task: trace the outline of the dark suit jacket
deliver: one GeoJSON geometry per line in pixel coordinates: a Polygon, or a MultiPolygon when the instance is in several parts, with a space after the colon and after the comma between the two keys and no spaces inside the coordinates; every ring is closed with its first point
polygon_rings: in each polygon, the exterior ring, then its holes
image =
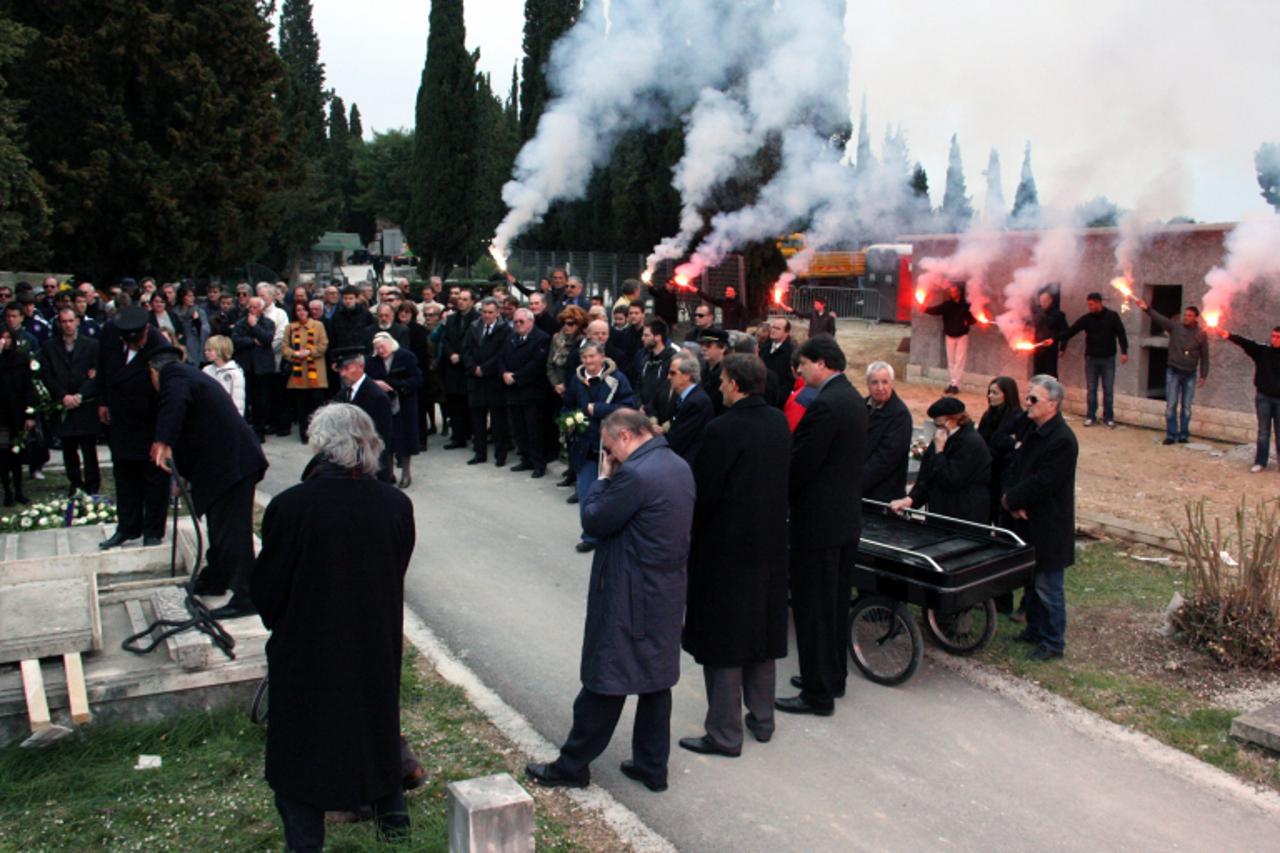
{"type": "Polygon", "coordinates": [[[392,478],[391,471],[393,420],[390,397],[367,376],[360,385],[358,392],[350,402],[364,411],[372,420],[379,437],[384,441],[384,451],[381,457],[378,479],[389,483],[392,478]]]}
{"type": "Polygon", "coordinates": [[[768,401],[774,406],[780,408],[784,406],[794,382],[791,366],[791,361],[794,348],[792,341],[788,338],[775,353],[770,353],[772,342],[765,344],[760,351],[760,356],[769,372],[775,376],[781,399],[774,398],[768,401]]]}
{"type": "Polygon", "coordinates": [[[829,335],[834,337],[836,333],[836,318],[828,312],[824,312],[820,314],[815,311],[810,313],[809,324],[809,336],[812,337],[821,334],[829,335]]]}
{"type": "Polygon", "coordinates": [[[519,335],[513,331],[499,355],[498,370],[500,379],[503,373],[510,372],[514,374],[514,382],[510,386],[504,383],[506,404],[511,405],[526,405],[546,402],[546,364],[550,346],[550,337],[535,325],[522,343],[519,335]]]}
{"type": "Polygon", "coordinates": [[[486,336],[484,323],[480,321],[472,325],[465,338],[462,360],[466,370],[468,405],[489,407],[505,405],[504,387],[498,369],[498,359],[507,343],[512,328],[499,320],[494,322],[492,331],[486,336]],[[480,370],[480,377],[475,372],[477,366],[480,370]]]}
{"type": "Polygon", "coordinates": [[[867,411],[862,398],[843,374],[835,374],[809,406],[794,431],[789,489],[792,522],[791,533],[792,548],[808,550],[838,547],[858,542],[861,524],[861,485],[867,435],[867,411]]]}
{"type": "Polygon", "coordinates": [[[44,369],[42,377],[53,399],[59,403],[67,394],[79,394],[82,398],[81,406],[63,412],[59,435],[67,437],[97,435],[100,428],[97,407],[97,375],[100,347],[97,340],[78,334],[71,351],[67,351],[60,337],[47,341],[42,348],[41,362],[44,369]]]}
{"type": "Polygon", "coordinates": [[[883,407],[875,409],[868,398],[867,454],[863,473],[862,494],[864,498],[885,502],[901,498],[905,495],[913,423],[910,411],[894,391],[883,407]]]}
{"type": "Polygon", "coordinates": [[[916,508],[927,506],[930,512],[980,523],[987,523],[989,515],[989,484],[991,473],[991,457],[986,442],[971,423],[959,429],[947,439],[942,453],[937,453],[931,443],[922,460],[919,475],[910,495],[916,508]]]}
{"type": "Polygon", "coordinates": [[[710,398],[700,385],[695,385],[685,398],[677,403],[673,412],[666,438],[672,449],[692,467],[702,445],[704,429],[714,416],[714,407],[710,398]]]}
{"type": "Polygon", "coordinates": [[[479,313],[473,310],[465,314],[455,313],[449,316],[445,323],[437,359],[443,378],[446,393],[452,395],[467,395],[467,370],[462,358],[465,348],[468,331],[472,323],[478,319],[479,313]],[[459,355],[459,360],[455,365],[450,357],[455,354],[459,355]]]}
{"type": "Polygon", "coordinates": [[[124,345],[113,322],[104,328],[100,344],[97,382],[100,406],[108,407],[111,423],[107,431],[113,459],[141,461],[148,459],[155,432],[155,422],[158,409],[158,395],[151,383],[147,362],[151,352],[166,343],[148,327],[146,342],[132,360],[127,363],[124,345]]]}
{"type": "Polygon", "coordinates": [[[179,362],[166,365],[161,369],[159,402],[154,439],[172,447],[177,471],[190,482],[192,500],[197,516],[204,514],[212,503],[229,489],[245,480],[260,481],[268,465],[257,438],[220,383],[189,364],[179,362]]]}
{"type": "Polygon", "coordinates": [[[276,373],[275,359],[272,345],[275,329],[274,323],[264,315],[259,316],[256,324],[250,326],[247,315],[236,322],[232,335],[235,359],[246,375],[264,375],[276,373]]]}
{"type": "Polygon", "coordinates": [[[1035,547],[1037,571],[1063,569],[1074,563],[1075,476],[1078,453],[1076,437],[1059,414],[1041,426],[1030,430],[1015,453],[1012,472],[1004,499],[1008,510],[1026,509],[1028,516],[1026,526],[1028,543],[1035,547]]]}

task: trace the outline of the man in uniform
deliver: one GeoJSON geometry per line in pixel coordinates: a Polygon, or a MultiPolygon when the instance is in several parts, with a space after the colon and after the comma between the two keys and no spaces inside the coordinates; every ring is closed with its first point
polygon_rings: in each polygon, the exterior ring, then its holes
{"type": "Polygon", "coordinates": [[[375,383],[367,380],[365,369],[365,347],[356,346],[340,349],[332,353],[335,363],[335,369],[341,380],[342,387],[336,399],[341,402],[346,402],[357,406],[369,415],[384,446],[376,479],[389,483],[393,482],[391,443],[393,417],[390,397],[375,383]]]}
{"type": "Polygon", "coordinates": [[[169,474],[174,464],[189,483],[194,516],[207,518],[209,566],[200,574],[194,593],[202,595],[222,595],[230,588],[232,594],[228,603],[212,611],[213,618],[233,618],[256,613],[249,587],[253,566],[253,494],[268,465],[259,442],[220,383],[182,360],[182,353],[174,347],[159,347],[149,354],[150,381],[160,396],[154,439],[150,452],[152,464],[169,474]]]}
{"type": "Polygon", "coordinates": [[[159,396],[150,379],[147,364],[153,350],[164,345],[163,338],[150,333],[147,312],[139,306],[129,306],[120,310],[115,319],[104,327],[100,341],[98,374],[99,418],[107,428],[112,457],[118,516],[118,526],[114,534],[99,544],[102,549],[113,548],[142,535],[144,545],[157,545],[163,540],[168,496],[169,475],[148,461],[154,438],[159,396]]]}

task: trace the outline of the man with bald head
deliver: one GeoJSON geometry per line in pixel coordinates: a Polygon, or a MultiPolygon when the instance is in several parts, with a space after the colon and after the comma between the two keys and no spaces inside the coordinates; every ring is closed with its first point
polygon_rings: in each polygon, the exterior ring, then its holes
{"type": "Polygon", "coordinates": [[[543,443],[543,414],[547,399],[546,363],[550,345],[550,337],[536,326],[533,312],[527,308],[519,308],[514,313],[512,331],[500,353],[498,370],[505,388],[505,399],[520,461],[510,469],[515,472],[531,472],[531,478],[545,477],[546,465],[543,443]]]}

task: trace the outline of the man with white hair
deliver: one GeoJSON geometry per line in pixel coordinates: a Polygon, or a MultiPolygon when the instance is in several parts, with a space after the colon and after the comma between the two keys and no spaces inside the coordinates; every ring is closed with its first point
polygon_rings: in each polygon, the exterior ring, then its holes
{"type": "Polygon", "coordinates": [[[387,393],[366,376],[364,347],[350,347],[333,353],[342,387],[337,396],[337,401],[354,404],[370,416],[381,440],[382,448],[376,479],[389,483],[394,482],[392,471],[391,442],[393,427],[392,403],[387,393]]]}
{"type": "Polygon", "coordinates": [[[887,503],[905,496],[913,424],[910,412],[894,390],[895,373],[891,365],[882,361],[874,361],[868,367],[866,373],[868,396],[867,452],[863,470],[862,497],[887,503]]]}
{"type": "Polygon", "coordinates": [[[547,399],[546,363],[550,345],[550,337],[535,325],[534,315],[529,308],[520,308],[515,311],[512,331],[499,356],[498,370],[505,387],[505,400],[514,434],[514,439],[520,462],[510,469],[515,472],[530,471],[533,478],[545,477],[546,461],[543,449],[543,414],[547,399]]]}
{"type": "Polygon", "coordinates": [[[671,419],[663,430],[671,448],[692,467],[701,448],[703,431],[714,416],[714,407],[711,399],[700,384],[701,374],[698,359],[685,349],[672,358],[668,373],[673,398],[671,419]]]}

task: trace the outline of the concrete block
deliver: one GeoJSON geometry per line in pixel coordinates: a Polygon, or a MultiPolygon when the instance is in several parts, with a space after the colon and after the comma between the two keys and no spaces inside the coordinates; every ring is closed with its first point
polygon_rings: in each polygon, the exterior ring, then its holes
{"type": "Polygon", "coordinates": [[[4,587],[0,592],[0,663],[63,655],[67,653],[89,651],[101,647],[101,629],[97,614],[96,587],[91,576],[20,584],[4,587]]]}
{"type": "Polygon", "coordinates": [[[1232,737],[1258,746],[1276,753],[1280,753],[1280,703],[1276,703],[1256,711],[1239,716],[1232,721],[1230,732],[1232,737]]]}
{"type": "MultiPolygon", "coordinates": [[[[192,671],[206,668],[210,664],[214,647],[209,636],[197,630],[189,630],[168,637],[165,642],[170,658],[180,664],[184,670],[192,671]]],[[[172,586],[163,586],[152,590],[151,605],[158,620],[184,621],[192,617],[185,604],[186,594],[183,589],[172,586]]]]}
{"type": "Polygon", "coordinates": [[[533,829],[533,799],[508,773],[450,783],[447,787],[448,803],[449,853],[530,853],[534,850],[533,829]]]}

